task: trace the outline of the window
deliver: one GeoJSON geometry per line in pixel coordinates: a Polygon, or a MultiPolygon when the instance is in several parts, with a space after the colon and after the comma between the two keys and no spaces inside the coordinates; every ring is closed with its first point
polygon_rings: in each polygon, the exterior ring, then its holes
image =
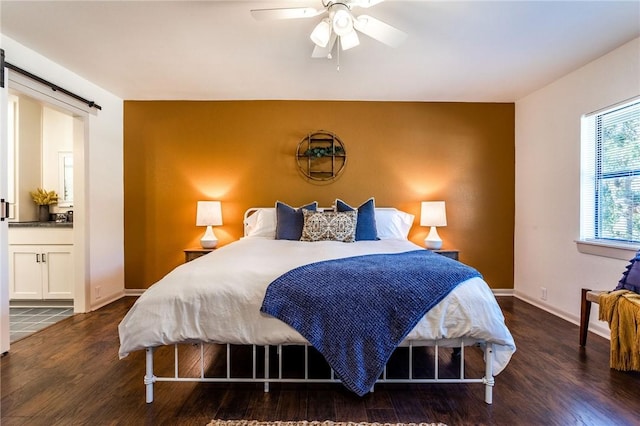
{"type": "Polygon", "coordinates": [[[58,165],[59,181],[58,201],[57,205],[60,207],[73,207],[73,152],[58,152],[58,165]]]}
{"type": "Polygon", "coordinates": [[[640,244],[640,97],[633,100],[583,117],[582,122],[582,148],[581,205],[581,239],[616,244],[640,244]]]}

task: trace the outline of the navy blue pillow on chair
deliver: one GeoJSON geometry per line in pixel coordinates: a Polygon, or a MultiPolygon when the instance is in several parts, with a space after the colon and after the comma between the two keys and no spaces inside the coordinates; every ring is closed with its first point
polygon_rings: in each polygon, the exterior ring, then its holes
{"type": "Polygon", "coordinates": [[[627,269],[624,273],[615,290],[620,290],[624,289],[632,291],[640,294],[640,251],[638,251],[633,259],[631,259],[630,263],[627,267],[627,269]]]}
{"type": "Polygon", "coordinates": [[[304,218],[302,209],[305,209],[313,211],[317,211],[317,202],[310,203],[297,209],[279,201],[276,201],[276,239],[287,240],[300,240],[304,224],[304,218]]]}
{"type": "MultiPolygon", "coordinates": [[[[373,197],[357,208],[358,213],[356,227],[356,241],[373,240],[378,240],[375,216],[375,202],[373,197]]],[[[338,212],[343,212],[357,210],[341,200],[336,198],[336,208],[338,212]]]]}

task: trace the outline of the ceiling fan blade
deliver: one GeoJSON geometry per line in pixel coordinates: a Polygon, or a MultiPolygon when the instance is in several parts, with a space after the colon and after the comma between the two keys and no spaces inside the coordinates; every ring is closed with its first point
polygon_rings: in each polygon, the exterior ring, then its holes
{"type": "Polygon", "coordinates": [[[336,34],[332,32],[329,41],[326,46],[327,47],[322,47],[315,45],[314,49],[312,53],[312,58],[328,58],[332,51],[337,38],[336,34]]]}
{"type": "Polygon", "coordinates": [[[363,8],[368,8],[376,5],[384,1],[385,0],[356,0],[349,3],[353,6],[355,6],[363,8]]]}
{"type": "Polygon", "coordinates": [[[250,11],[254,19],[259,20],[293,19],[313,17],[322,14],[326,10],[318,10],[308,7],[301,7],[299,8],[285,8],[263,9],[254,9],[250,11]]]}
{"type": "Polygon", "coordinates": [[[359,15],[354,21],[354,27],[359,31],[366,35],[391,47],[397,47],[407,38],[407,34],[400,30],[373,17],[366,15],[359,15]]]}

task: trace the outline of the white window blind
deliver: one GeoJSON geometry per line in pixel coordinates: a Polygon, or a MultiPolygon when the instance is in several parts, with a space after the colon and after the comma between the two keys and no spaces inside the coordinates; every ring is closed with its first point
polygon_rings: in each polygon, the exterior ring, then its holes
{"type": "Polygon", "coordinates": [[[581,239],[626,243],[640,243],[640,97],[631,101],[582,117],[582,141],[581,210],[581,239]]]}

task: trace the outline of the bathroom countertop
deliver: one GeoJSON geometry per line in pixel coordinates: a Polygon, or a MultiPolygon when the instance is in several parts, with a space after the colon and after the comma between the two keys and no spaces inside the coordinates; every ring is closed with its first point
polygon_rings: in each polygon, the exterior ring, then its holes
{"type": "Polygon", "coordinates": [[[57,222],[53,221],[43,222],[34,221],[30,222],[8,222],[9,228],[73,228],[73,222],[57,222]]]}

